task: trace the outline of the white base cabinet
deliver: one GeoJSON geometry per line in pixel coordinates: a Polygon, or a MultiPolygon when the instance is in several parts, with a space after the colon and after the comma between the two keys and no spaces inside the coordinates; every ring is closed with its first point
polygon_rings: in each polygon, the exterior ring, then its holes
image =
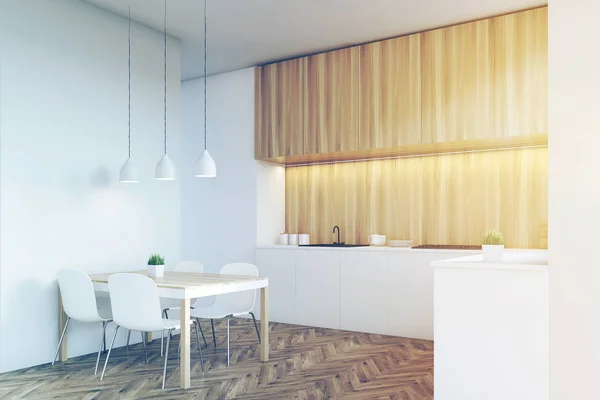
{"type": "Polygon", "coordinates": [[[387,288],[390,274],[389,255],[382,252],[377,253],[371,252],[340,253],[340,300],[341,304],[340,311],[340,329],[373,333],[388,333],[388,321],[391,305],[387,288]]]}
{"type": "Polygon", "coordinates": [[[269,277],[270,307],[270,321],[310,326],[425,339],[433,339],[433,268],[430,262],[477,253],[439,252],[432,250],[422,251],[409,249],[397,250],[369,248],[361,249],[305,249],[291,246],[282,248],[273,247],[256,249],[256,261],[260,276],[269,277]]]}
{"type": "MultiPolygon", "coordinates": [[[[259,269],[259,275],[264,276],[269,278],[269,317],[271,321],[290,323],[297,323],[295,311],[296,288],[295,269],[295,253],[285,250],[256,251],[256,264],[259,269]]],[[[260,317],[260,306],[259,299],[257,299],[254,311],[258,320],[260,317]]]]}
{"type": "Polygon", "coordinates": [[[295,305],[296,323],[302,325],[339,329],[340,293],[340,279],[339,256],[338,252],[324,251],[296,251],[296,294],[295,305]]]}

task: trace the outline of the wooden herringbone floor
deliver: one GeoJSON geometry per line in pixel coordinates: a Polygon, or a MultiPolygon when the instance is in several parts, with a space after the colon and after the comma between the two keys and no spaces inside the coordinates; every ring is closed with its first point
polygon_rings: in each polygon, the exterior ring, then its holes
{"type": "Polygon", "coordinates": [[[184,391],[178,388],[179,372],[176,354],[176,346],[172,346],[165,391],[160,389],[163,363],[160,354],[160,340],[156,340],[149,346],[149,365],[145,364],[142,344],[132,345],[128,356],[124,348],[113,350],[104,380],[94,377],[95,354],[80,357],[52,366],[47,364],[0,375],[0,399],[270,399],[379,399],[422,400],[433,399],[433,342],[429,341],[273,323],[271,327],[271,359],[267,364],[259,361],[259,349],[253,324],[245,320],[232,320],[231,339],[232,352],[230,368],[226,364],[225,325],[217,325],[217,351],[213,347],[210,335],[210,323],[203,326],[209,346],[204,350],[206,373],[202,374],[196,345],[192,345],[192,389],[184,391]]]}

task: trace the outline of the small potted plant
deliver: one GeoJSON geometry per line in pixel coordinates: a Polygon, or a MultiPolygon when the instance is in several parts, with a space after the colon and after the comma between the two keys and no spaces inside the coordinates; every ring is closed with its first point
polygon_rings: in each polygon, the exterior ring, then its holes
{"type": "Polygon", "coordinates": [[[148,275],[151,277],[164,277],[164,258],[158,254],[154,254],[149,257],[148,263],[148,275]]]}
{"type": "Polygon", "coordinates": [[[504,245],[504,237],[502,233],[496,230],[489,230],[485,235],[483,239],[482,249],[483,251],[483,260],[486,262],[498,262],[502,261],[503,257],[504,245]]]}

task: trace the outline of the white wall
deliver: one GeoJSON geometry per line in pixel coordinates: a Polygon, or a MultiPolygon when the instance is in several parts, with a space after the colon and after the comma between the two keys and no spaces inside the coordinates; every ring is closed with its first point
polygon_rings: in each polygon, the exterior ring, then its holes
{"type": "Polygon", "coordinates": [[[600,158],[598,153],[600,146],[600,55],[597,44],[600,28],[597,20],[600,13],[600,2],[593,0],[550,0],[549,9],[549,232],[551,400],[598,398],[597,378],[600,374],[600,268],[594,250],[598,245],[598,228],[600,224],[600,158]]]}
{"type": "Polygon", "coordinates": [[[203,96],[204,80],[200,79],[182,83],[182,138],[181,221],[182,259],[201,260],[207,272],[218,272],[221,267],[230,262],[254,262],[256,245],[260,237],[275,237],[277,233],[283,230],[285,206],[285,182],[282,167],[259,163],[254,160],[254,69],[250,68],[242,70],[209,77],[207,85],[208,135],[208,149],[217,164],[217,177],[213,179],[195,178],[192,173],[195,161],[202,151],[204,144],[203,111],[204,101],[203,96]],[[260,194],[264,192],[274,193],[276,199],[270,202],[271,207],[264,207],[265,198],[260,194]]]}
{"type": "MultiPolygon", "coordinates": [[[[118,171],[127,157],[127,21],[79,1],[3,0],[0,5],[0,157],[0,228],[1,232],[0,285],[0,372],[50,362],[58,339],[56,271],[62,267],[87,271],[115,271],[143,267],[151,251],[164,254],[169,265],[180,260],[180,182],[158,182],[153,179],[154,168],[163,153],[163,70],[162,39],[159,33],[134,25],[133,44],[132,155],[142,182],[134,185],[119,184],[118,171]]],[[[169,40],[169,153],[182,177],[179,149],[180,56],[178,41],[169,40]]],[[[70,330],[69,356],[97,351],[99,326],[73,325],[70,330]]]]}
{"type": "Polygon", "coordinates": [[[275,244],[279,242],[279,234],[285,231],[285,167],[264,162],[258,162],[257,191],[257,245],[262,246],[275,244]]]}

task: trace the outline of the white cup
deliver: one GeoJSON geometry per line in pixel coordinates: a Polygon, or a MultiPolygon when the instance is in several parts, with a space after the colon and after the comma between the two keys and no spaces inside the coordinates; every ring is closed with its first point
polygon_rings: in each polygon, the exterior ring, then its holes
{"type": "Polygon", "coordinates": [[[298,244],[301,245],[309,245],[310,243],[310,235],[308,234],[299,234],[298,240],[298,244]]]}
{"type": "Polygon", "coordinates": [[[298,234],[289,234],[289,244],[292,245],[298,245],[298,238],[299,240],[298,234]]]}
{"type": "Polygon", "coordinates": [[[280,236],[280,245],[288,245],[289,243],[289,234],[285,233],[281,233],[280,236]]]}
{"type": "Polygon", "coordinates": [[[386,235],[372,234],[368,236],[368,240],[369,244],[376,246],[381,246],[385,245],[386,241],[386,235]]]}

